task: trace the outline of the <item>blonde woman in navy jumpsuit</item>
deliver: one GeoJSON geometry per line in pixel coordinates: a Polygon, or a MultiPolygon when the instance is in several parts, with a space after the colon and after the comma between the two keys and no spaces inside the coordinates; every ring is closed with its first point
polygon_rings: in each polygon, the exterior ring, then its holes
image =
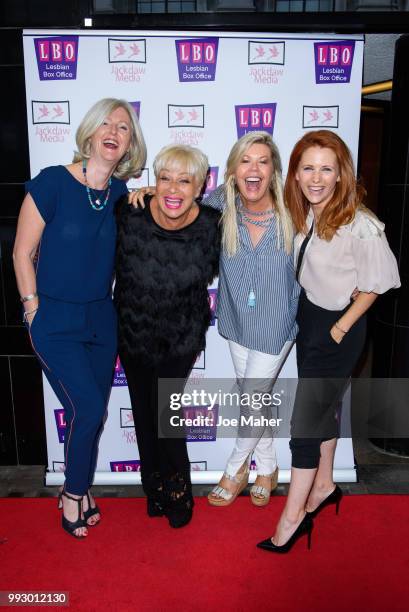
{"type": "Polygon", "coordinates": [[[20,213],[14,250],[15,273],[31,342],[45,374],[65,411],[66,431],[64,448],[65,468],[65,482],[61,497],[63,528],[74,537],[82,538],[88,535],[87,527],[99,523],[100,513],[89,491],[94,475],[100,433],[109,395],[116,352],[116,316],[112,300],[112,284],[116,237],[114,204],[127,190],[125,180],[139,173],[145,162],[146,148],[137,118],[131,105],[122,100],[108,98],[99,101],[87,112],[76,133],[77,151],[72,164],[47,167],[26,184],[26,194],[20,213]],[[33,262],[37,252],[36,270],[33,262]]]}

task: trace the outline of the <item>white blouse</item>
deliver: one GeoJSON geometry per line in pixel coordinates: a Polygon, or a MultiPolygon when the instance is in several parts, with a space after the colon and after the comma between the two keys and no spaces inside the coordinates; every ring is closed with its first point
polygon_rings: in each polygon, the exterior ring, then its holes
{"type": "MultiPolygon", "coordinates": [[[[375,216],[363,210],[358,210],[353,221],[347,225],[341,226],[330,241],[319,238],[314,230],[305,250],[298,281],[304,289],[309,300],[320,307],[330,310],[342,310],[350,303],[351,295],[356,287],[363,292],[381,294],[392,288],[400,288],[400,281],[396,259],[390,248],[384,232],[384,224],[375,216]]],[[[299,250],[306,235],[298,234],[295,239],[295,261],[297,261],[299,250]]],[[[313,216],[311,209],[307,218],[307,228],[311,227],[313,216]]]]}

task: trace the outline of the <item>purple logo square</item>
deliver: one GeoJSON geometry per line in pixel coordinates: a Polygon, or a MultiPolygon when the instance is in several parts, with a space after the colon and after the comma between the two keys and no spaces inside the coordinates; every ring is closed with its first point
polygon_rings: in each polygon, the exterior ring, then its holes
{"type": "Polygon", "coordinates": [[[215,190],[217,186],[218,178],[219,167],[210,167],[209,170],[206,180],[206,187],[205,191],[203,195],[205,197],[209,195],[215,190]]]}
{"type": "Polygon", "coordinates": [[[135,101],[133,102],[129,102],[130,104],[133,108],[139,120],[140,116],[140,108],[141,102],[139,101],[135,101]]]}
{"type": "Polygon", "coordinates": [[[119,356],[117,356],[112,384],[112,386],[116,387],[117,386],[127,386],[127,381],[126,376],[119,358],[119,356]]]}
{"type": "Polygon", "coordinates": [[[40,80],[75,80],[77,73],[77,66],[79,37],[74,34],[69,36],[60,36],[41,38],[35,38],[34,41],[36,56],[40,80]]]}
{"type": "Polygon", "coordinates": [[[213,289],[208,289],[208,296],[211,313],[211,321],[210,325],[213,326],[215,325],[216,314],[217,302],[218,289],[216,288],[211,288],[213,289]]]}
{"type": "Polygon", "coordinates": [[[341,84],[350,82],[351,73],[353,62],[355,46],[355,41],[351,40],[343,40],[345,41],[314,42],[315,74],[317,84],[341,84]]]}
{"type": "Polygon", "coordinates": [[[140,472],[141,467],[140,464],[140,460],[130,460],[126,461],[111,461],[110,464],[111,472],[140,472]]]}
{"type": "Polygon", "coordinates": [[[265,131],[272,135],[273,135],[276,112],[277,103],[261,103],[259,104],[237,105],[235,107],[237,132],[238,138],[240,138],[247,133],[253,131],[265,131]]]}
{"type": "Polygon", "coordinates": [[[66,424],[64,416],[64,410],[62,409],[55,409],[54,412],[55,417],[59,443],[64,443],[66,427],[66,424]]]}
{"type": "Polygon", "coordinates": [[[191,442],[216,441],[219,406],[215,404],[211,410],[208,406],[191,406],[183,407],[183,418],[191,421],[191,424],[185,423],[186,441],[191,442]]]}
{"type": "Polygon", "coordinates": [[[219,39],[216,37],[207,37],[209,38],[175,40],[179,77],[179,82],[198,82],[215,81],[219,39]]]}

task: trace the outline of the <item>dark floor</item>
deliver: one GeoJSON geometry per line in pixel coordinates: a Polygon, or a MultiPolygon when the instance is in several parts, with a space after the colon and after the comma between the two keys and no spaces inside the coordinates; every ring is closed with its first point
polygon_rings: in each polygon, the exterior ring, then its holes
{"type": "MultiPolygon", "coordinates": [[[[352,494],[409,494],[409,457],[395,455],[379,451],[369,440],[357,439],[354,443],[354,451],[358,477],[358,483],[343,483],[342,488],[345,493],[352,494]]],[[[44,482],[45,466],[0,466],[0,497],[51,497],[57,495],[57,487],[45,487],[44,482]]],[[[104,486],[93,487],[94,495],[98,497],[138,497],[143,495],[142,488],[138,486],[104,486]]],[[[207,495],[212,487],[211,485],[196,485],[193,487],[195,496],[207,495]]],[[[283,484],[278,486],[276,493],[283,496],[287,493],[288,485],[283,484]]]]}

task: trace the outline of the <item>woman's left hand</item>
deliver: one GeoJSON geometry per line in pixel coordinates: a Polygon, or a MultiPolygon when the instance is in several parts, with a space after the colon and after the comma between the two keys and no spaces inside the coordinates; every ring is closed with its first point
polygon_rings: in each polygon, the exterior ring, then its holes
{"type": "Polygon", "coordinates": [[[345,335],[345,333],[343,332],[338,328],[334,325],[331,329],[330,332],[330,334],[333,340],[338,344],[340,344],[343,339],[345,335]]]}

